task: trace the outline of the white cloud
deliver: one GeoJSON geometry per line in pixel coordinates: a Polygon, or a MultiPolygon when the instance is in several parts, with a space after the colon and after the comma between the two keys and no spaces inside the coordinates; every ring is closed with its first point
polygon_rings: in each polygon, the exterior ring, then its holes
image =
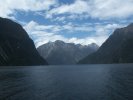
{"type": "Polygon", "coordinates": [[[56,8],[51,10],[49,13],[54,14],[58,14],[56,13],[61,14],[65,13],[78,14],[82,14],[88,10],[89,8],[87,4],[87,2],[80,0],[76,0],[76,2],[72,4],[69,4],[68,6],[68,4],[60,6],[56,8]]]}
{"type": "Polygon", "coordinates": [[[70,4],[60,4],[59,0],[0,0],[0,16],[3,17],[9,17],[14,19],[13,15],[15,14],[15,10],[25,11],[25,12],[29,11],[33,11],[37,13],[37,11],[45,11],[43,16],[44,16],[47,18],[52,18],[61,21],[67,19],[65,18],[72,19],[80,19],[87,18],[92,17],[90,18],[106,19],[110,19],[115,18],[122,19],[130,17],[133,15],[133,0],[122,0],[124,1],[118,0],[75,0],[75,2],[70,4]],[[52,17],[55,15],[62,15],[61,17],[57,16],[58,17],[52,17]],[[51,6],[54,6],[54,8],[51,8],[51,6]],[[66,15],[63,15],[64,14],[66,15]]]}
{"type": "Polygon", "coordinates": [[[62,36],[58,35],[56,35],[56,34],[51,32],[47,32],[48,29],[52,29],[55,27],[52,25],[41,25],[34,21],[31,21],[25,25],[24,28],[28,33],[30,37],[34,40],[36,47],[40,46],[41,45],[50,41],[55,41],[57,39],[61,40],[61,39],[65,40],[64,39],[62,36]]]}
{"type": "Polygon", "coordinates": [[[36,11],[47,10],[52,6],[56,6],[58,4],[57,1],[58,0],[0,0],[0,16],[3,17],[10,17],[8,16],[14,14],[14,10],[29,11],[36,11]]]}
{"type": "Polygon", "coordinates": [[[41,25],[34,21],[31,21],[24,26],[24,27],[28,32],[29,33],[33,32],[34,31],[42,31],[56,33],[61,33],[61,31],[66,31],[70,33],[76,32],[80,32],[78,31],[83,32],[89,32],[93,30],[93,27],[91,27],[87,25],[75,25],[71,23],[66,24],[62,25],[41,25]]]}
{"type": "MultiPolygon", "coordinates": [[[[105,41],[107,37],[93,37],[79,38],[71,37],[73,38],[67,38],[61,35],[57,35],[52,33],[47,33],[43,32],[42,34],[44,35],[40,35],[40,37],[39,38],[35,40],[35,44],[37,48],[38,47],[42,45],[51,41],[52,42],[56,41],[57,40],[61,40],[67,43],[72,43],[76,44],[87,45],[92,43],[96,43],[96,44],[100,45],[105,41]]],[[[37,32],[36,36],[38,34],[37,32]]]]}
{"type": "Polygon", "coordinates": [[[68,15],[63,15],[66,16],[68,17],[66,18],[69,18],[74,19],[79,18],[77,19],[82,18],[80,19],[84,18],[93,17],[91,18],[106,19],[110,19],[115,18],[122,19],[127,18],[133,15],[133,0],[122,0],[124,1],[118,0],[75,0],[75,2],[71,4],[66,4],[62,5],[50,10],[51,11],[47,12],[47,18],[54,18],[51,16],[57,15],[61,15],[66,14],[68,15]]]}
{"type": "MultiPolygon", "coordinates": [[[[80,39],[74,37],[70,38],[67,38],[62,35],[56,34],[54,30],[55,29],[59,27],[59,28],[63,28],[64,29],[60,29],[60,31],[66,29],[72,29],[71,25],[70,27],[69,25],[70,25],[72,24],[66,25],[68,26],[61,27],[62,26],[47,25],[49,26],[45,25],[41,25],[35,22],[36,21],[32,21],[28,23],[27,23],[24,27],[30,36],[34,41],[37,47],[50,41],[53,42],[57,40],[61,40],[68,43],[73,42],[71,43],[80,44],[86,45],[89,44],[93,42],[97,42],[95,40],[90,38],[80,39]],[[48,32],[47,32],[47,29],[51,29],[54,31],[48,32]]],[[[81,30],[85,31],[87,29],[83,30],[82,28],[80,29],[77,28],[79,27],[75,27],[75,29],[73,29],[78,31],[81,30]]]]}
{"type": "MultiPolygon", "coordinates": [[[[98,43],[96,44],[100,45],[108,38],[110,30],[112,31],[112,29],[118,28],[124,26],[122,25],[117,24],[113,24],[99,25],[99,24],[95,26],[91,26],[89,30],[89,27],[86,26],[90,24],[85,24],[83,27],[81,24],[81,28],[80,30],[80,26],[76,26],[76,27],[70,23],[66,25],[61,26],[59,25],[41,25],[34,21],[30,21],[32,22],[27,23],[24,27],[29,34],[30,36],[34,41],[37,47],[50,41],[53,42],[57,40],[61,40],[68,43],[73,43],[78,44],[87,45],[91,43],[98,43]],[[75,38],[77,37],[66,38],[64,35],[56,34],[59,33],[63,30],[72,30],[73,32],[78,31],[82,31],[86,32],[85,31],[89,32],[93,31],[94,32],[92,36],[88,36],[84,38],[75,38]]],[[[67,34],[66,32],[65,34],[67,34]]]]}
{"type": "Polygon", "coordinates": [[[101,19],[116,18],[121,18],[119,19],[124,18],[126,18],[132,15],[133,15],[133,8],[132,4],[133,6],[133,1],[131,0],[122,0],[124,1],[118,0],[105,0],[107,1],[103,0],[94,0],[92,3],[92,0],[91,1],[91,6],[90,6],[92,10],[91,13],[91,17],[99,18],[101,19]]]}
{"type": "Polygon", "coordinates": [[[95,25],[95,27],[93,28],[97,36],[106,36],[107,35],[108,37],[109,34],[113,34],[112,33],[115,29],[120,28],[126,26],[125,24],[120,24],[112,23],[114,24],[107,23],[109,24],[102,24],[104,25],[100,24],[95,25]]]}
{"type": "Polygon", "coordinates": [[[28,32],[30,34],[35,31],[44,31],[49,32],[47,31],[56,32],[61,31],[60,26],[56,25],[41,25],[34,21],[31,21],[24,26],[24,27],[28,32]]]}
{"type": "MultiPolygon", "coordinates": [[[[51,16],[55,15],[66,14],[71,14],[66,18],[72,19],[85,17],[86,15],[85,16],[86,11],[90,10],[90,7],[88,6],[88,2],[87,2],[83,0],[75,0],[75,3],[71,4],[66,4],[62,5],[50,10],[50,11],[47,12],[46,17],[47,18],[54,18],[51,16]]],[[[58,19],[60,20],[59,17],[58,19]]]]}
{"type": "Polygon", "coordinates": [[[93,37],[79,38],[74,37],[70,38],[67,38],[61,35],[59,35],[51,34],[51,36],[49,33],[45,33],[43,31],[43,34],[45,34],[45,35],[42,36],[41,34],[41,37],[36,40],[35,41],[36,47],[38,47],[44,44],[49,42],[53,42],[57,40],[61,40],[67,43],[72,43],[76,44],[87,45],[93,43],[95,43],[99,45],[99,46],[109,37],[105,36],[107,37],[102,36],[104,37],[93,37]],[[47,35],[46,34],[48,34],[50,35],[45,36],[47,35]]]}

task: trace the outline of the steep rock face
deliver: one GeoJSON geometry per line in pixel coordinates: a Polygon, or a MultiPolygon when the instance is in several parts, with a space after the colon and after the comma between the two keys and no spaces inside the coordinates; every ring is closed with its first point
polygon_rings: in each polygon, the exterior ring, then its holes
{"type": "Polygon", "coordinates": [[[93,43],[93,44],[87,46],[83,46],[79,44],[77,45],[76,45],[72,43],[66,43],[62,41],[58,40],[54,42],[50,42],[43,45],[38,48],[37,49],[41,56],[47,60],[49,64],[56,65],[62,65],[75,64],[80,60],[85,57],[89,54],[96,51],[98,48],[98,46],[97,45],[93,43]]]}
{"type": "Polygon", "coordinates": [[[43,65],[48,63],[40,56],[35,47],[33,42],[29,37],[25,30],[21,27],[22,26],[8,19],[2,18],[0,18],[0,66],[16,66],[33,65],[43,65]]]}
{"type": "Polygon", "coordinates": [[[114,32],[103,44],[99,49],[98,51],[90,55],[79,62],[80,63],[85,64],[90,63],[88,64],[92,63],[94,64],[105,63],[103,64],[110,63],[133,63],[133,24],[130,24],[129,26],[122,28],[118,29],[117,28],[114,32]]]}

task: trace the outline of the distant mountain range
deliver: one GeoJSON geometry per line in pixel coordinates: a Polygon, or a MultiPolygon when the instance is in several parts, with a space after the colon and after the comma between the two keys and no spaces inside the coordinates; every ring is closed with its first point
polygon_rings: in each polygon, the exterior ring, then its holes
{"type": "Polygon", "coordinates": [[[38,51],[43,58],[46,59],[49,64],[54,65],[61,65],[76,64],[77,62],[85,57],[91,53],[95,52],[99,47],[94,43],[93,43],[89,45],[85,46],[78,44],[77,45],[73,43],[66,43],[62,41],[58,40],[54,42],[50,42],[43,45],[37,48],[38,51]]]}
{"type": "Polygon", "coordinates": [[[122,28],[116,29],[114,32],[97,51],[92,54],[91,54],[80,61],[79,60],[79,64],[103,64],[120,63],[133,63],[133,24],[130,24],[129,26],[122,28]]]}
{"type": "Polygon", "coordinates": [[[0,18],[0,66],[20,66],[37,65],[44,65],[48,63],[40,56],[35,47],[33,42],[29,37],[25,30],[18,24],[8,19],[0,18]]]}

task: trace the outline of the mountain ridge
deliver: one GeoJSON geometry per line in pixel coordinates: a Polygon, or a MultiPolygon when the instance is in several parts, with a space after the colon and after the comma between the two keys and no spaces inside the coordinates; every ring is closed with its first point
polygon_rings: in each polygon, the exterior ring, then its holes
{"type": "Polygon", "coordinates": [[[86,46],[80,45],[82,44],[77,44],[77,45],[73,43],[66,43],[60,40],[58,40],[54,42],[49,42],[37,48],[37,49],[41,56],[47,60],[49,64],[56,65],[61,65],[76,64],[79,60],[91,53],[97,50],[98,48],[99,47],[95,44],[90,45],[86,46]]]}
{"type": "Polygon", "coordinates": [[[38,65],[44,65],[48,63],[41,57],[37,51],[33,42],[30,38],[27,33],[22,27],[21,25],[11,20],[4,18],[0,18],[0,66],[21,66],[38,65]]]}
{"type": "Polygon", "coordinates": [[[128,25],[127,27],[116,29],[113,33],[102,45],[97,51],[85,58],[80,61],[79,62],[79,63],[84,64],[99,64],[99,63],[103,64],[120,63],[133,63],[133,52],[132,54],[133,46],[133,24],[128,25]]]}

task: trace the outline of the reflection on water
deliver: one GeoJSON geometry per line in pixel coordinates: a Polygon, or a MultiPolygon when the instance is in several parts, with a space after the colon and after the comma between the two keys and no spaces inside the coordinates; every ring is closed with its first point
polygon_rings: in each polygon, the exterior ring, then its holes
{"type": "Polygon", "coordinates": [[[0,68],[0,100],[133,100],[133,64],[129,64],[121,65],[123,64],[119,65],[92,65],[70,66],[47,66],[25,67],[19,67],[21,68],[16,67],[10,68],[0,68]]]}

